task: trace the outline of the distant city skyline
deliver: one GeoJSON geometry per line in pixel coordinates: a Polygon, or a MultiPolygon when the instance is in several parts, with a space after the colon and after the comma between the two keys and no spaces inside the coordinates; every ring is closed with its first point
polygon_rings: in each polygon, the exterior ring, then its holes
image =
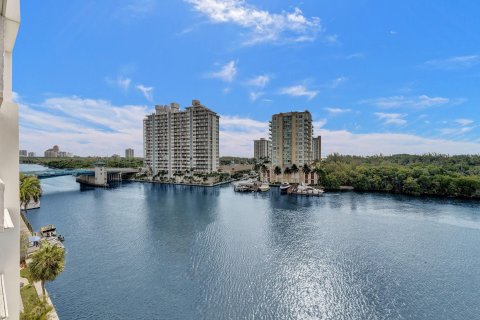
{"type": "Polygon", "coordinates": [[[54,143],[79,156],[123,154],[126,147],[142,155],[142,126],[144,115],[153,112],[155,105],[174,101],[186,106],[195,97],[220,114],[220,156],[253,156],[253,141],[268,136],[268,122],[273,113],[308,110],[312,113],[315,136],[321,135],[323,156],[334,152],[359,155],[433,152],[451,154],[480,153],[479,103],[480,53],[476,36],[480,31],[476,15],[480,10],[480,3],[439,1],[433,7],[430,1],[387,3],[381,0],[321,2],[316,0],[269,2],[257,0],[235,1],[205,0],[159,1],[154,0],[96,1],[91,0],[60,2],[48,0],[41,2],[22,2],[23,23],[16,43],[14,65],[14,97],[20,106],[20,147],[40,155],[54,143]]]}

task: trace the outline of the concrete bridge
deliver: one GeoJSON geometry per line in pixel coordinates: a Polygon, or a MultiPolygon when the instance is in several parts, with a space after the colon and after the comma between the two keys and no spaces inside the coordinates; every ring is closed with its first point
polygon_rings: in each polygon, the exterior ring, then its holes
{"type": "Polygon", "coordinates": [[[131,178],[137,174],[141,170],[130,168],[107,168],[101,163],[97,163],[94,168],[91,172],[84,174],[77,175],[76,181],[81,184],[92,186],[101,187],[108,187],[110,182],[120,182],[131,178]]]}
{"type": "Polygon", "coordinates": [[[28,176],[36,176],[40,179],[44,179],[57,177],[70,175],[74,176],[83,175],[94,175],[94,170],[92,169],[48,169],[50,170],[39,171],[25,172],[24,174],[28,176]]]}

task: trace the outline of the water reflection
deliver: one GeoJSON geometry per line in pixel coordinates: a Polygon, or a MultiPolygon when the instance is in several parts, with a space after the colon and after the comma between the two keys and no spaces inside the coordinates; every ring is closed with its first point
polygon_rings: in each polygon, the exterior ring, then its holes
{"type": "Polygon", "coordinates": [[[49,192],[42,200],[42,208],[27,215],[35,227],[50,223],[56,224],[60,232],[66,235],[67,268],[58,280],[47,286],[62,319],[246,319],[397,319],[401,318],[458,319],[475,318],[479,312],[480,261],[478,250],[480,231],[470,226],[478,224],[478,207],[469,202],[420,199],[379,194],[329,193],[322,197],[300,197],[282,196],[275,188],[266,193],[248,194],[235,193],[230,186],[211,188],[134,183],[124,183],[115,188],[80,192],[74,180],[66,180],[78,189],[67,192],[49,192]]]}

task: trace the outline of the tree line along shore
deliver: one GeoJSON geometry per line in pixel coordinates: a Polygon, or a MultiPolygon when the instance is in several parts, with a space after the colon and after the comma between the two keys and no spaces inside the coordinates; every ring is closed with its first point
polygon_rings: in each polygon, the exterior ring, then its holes
{"type": "MultiPolygon", "coordinates": [[[[317,172],[319,177],[318,184],[328,190],[339,190],[345,186],[352,186],[356,191],[383,192],[421,196],[436,196],[480,199],[480,155],[462,155],[452,156],[437,154],[413,155],[403,154],[388,156],[379,155],[366,157],[332,154],[310,168],[317,172]]],[[[143,159],[139,158],[129,159],[112,157],[108,158],[79,158],[21,158],[21,163],[32,163],[60,169],[73,168],[87,168],[92,167],[94,163],[100,160],[104,161],[107,167],[131,167],[135,168],[143,166],[143,159]]],[[[230,163],[233,159],[234,163],[251,164],[254,168],[255,160],[251,158],[229,157],[221,157],[220,164],[230,163]]]]}
{"type": "Polygon", "coordinates": [[[469,198],[480,199],[480,155],[468,155],[450,156],[437,154],[411,155],[404,154],[389,156],[377,156],[363,157],[332,154],[315,167],[319,175],[319,182],[327,189],[336,190],[343,186],[351,186],[358,191],[385,192],[418,196],[435,196],[469,198]]]}

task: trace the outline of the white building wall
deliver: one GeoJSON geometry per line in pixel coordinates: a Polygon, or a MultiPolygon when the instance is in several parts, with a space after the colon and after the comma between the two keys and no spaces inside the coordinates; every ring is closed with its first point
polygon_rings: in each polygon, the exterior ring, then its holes
{"type": "MultiPolygon", "coordinates": [[[[3,45],[3,51],[0,55],[0,59],[3,55],[3,64],[0,71],[3,81],[3,90],[1,95],[0,118],[0,178],[4,184],[4,206],[0,210],[8,209],[14,228],[0,229],[0,274],[4,275],[6,297],[9,316],[7,319],[19,319],[20,294],[19,289],[19,263],[20,259],[19,250],[20,229],[19,186],[19,139],[18,106],[12,102],[12,53],[20,21],[20,4],[18,0],[1,1],[2,9],[3,45]]],[[[0,223],[4,224],[2,219],[0,223]]]]}
{"type": "Polygon", "coordinates": [[[156,106],[155,113],[147,116],[144,120],[144,148],[145,166],[151,169],[153,175],[163,171],[168,172],[167,177],[171,179],[176,171],[185,172],[189,170],[206,173],[217,171],[219,164],[219,115],[201,105],[199,101],[193,100],[191,106],[180,112],[179,104],[173,103],[168,106],[156,106]]]}

